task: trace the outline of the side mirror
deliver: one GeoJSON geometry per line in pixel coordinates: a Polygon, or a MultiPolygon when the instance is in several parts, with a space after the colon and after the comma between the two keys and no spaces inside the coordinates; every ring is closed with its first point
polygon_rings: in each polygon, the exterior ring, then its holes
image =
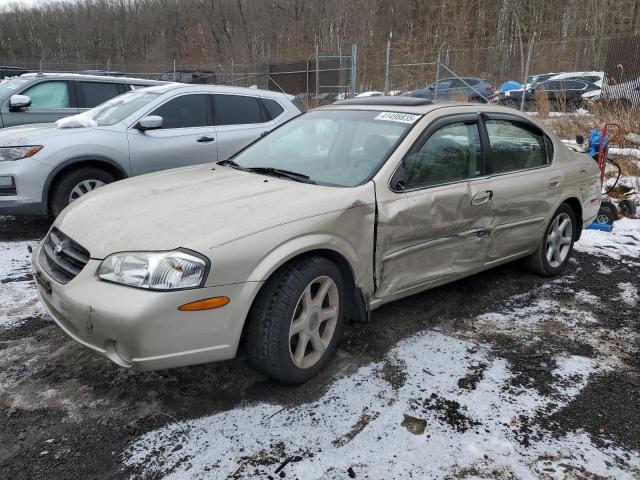
{"type": "Polygon", "coordinates": [[[137,130],[144,131],[158,129],[162,128],[163,122],[163,117],[154,115],[150,115],[142,118],[137,124],[134,128],[139,129],[137,130]]]}
{"type": "Polygon", "coordinates": [[[434,88],[434,85],[431,85],[427,88],[430,90],[434,90],[435,86],[434,88]]]}
{"type": "Polygon", "coordinates": [[[582,135],[578,134],[575,138],[577,146],[578,145],[582,145],[584,142],[584,137],[582,135]]]}
{"type": "Polygon", "coordinates": [[[11,111],[18,111],[24,108],[31,106],[32,101],[30,97],[25,95],[14,95],[10,97],[9,107],[11,111]]]}

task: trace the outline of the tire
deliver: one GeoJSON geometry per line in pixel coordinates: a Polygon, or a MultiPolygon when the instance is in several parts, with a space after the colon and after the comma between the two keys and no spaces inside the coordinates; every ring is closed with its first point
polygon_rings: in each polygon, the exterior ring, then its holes
{"type": "Polygon", "coordinates": [[[612,202],[604,201],[601,204],[596,221],[599,223],[605,223],[605,222],[599,220],[604,220],[606,217],[606,225],[607,224],[612,225],[617,217],[618,211],[615,205],[612,202]]]}
{"type": "Polygon", "coordinates": [[[545,276],[554,276],[560,274],[564,269],[572,252],[575,238],[577,225],[574,210],[567,204],[563,203],[556,211],[550,221],[541,240],[536,252],[525,260],[526,267],[537,274],[545,276]],[[558,242],[559,238],[555,236],[553,242],[555,247],[559,249],[560,256],[554,255],[550,261],[548,257],[549,249],[553,247],[548,243],[552,241],[551,234],[557,232],[553,232],[555,226],[560,226],[561,238],[568,239],[568,243],[564,244],[558,242]],[[562,229],[562,223],[568,218],[571,224],[562,229]]]}
{"type": "Polygon", "coordinates": [[[623,200],[619,203],[619,207],[622,214],[626,217],[633,217],[637,214],[637,209],[636,205],[633,201],[626,199],[628,200],[623,200]]]}
{"type": "Polygon", "coordinates": [[[87,192],[104,185],[115,181],[116,179],[113,175],[99,168],[93,167],[82,167],[75,170],[70,171],[60,178],[52,188],[52,192],[50,198],[50,210],[52,215],[56,217],[70,204],[72,195],[77,198],[79,196],[73,191],[77,188],[76,192],[87,192]]]}
{"type": "Polygon", "coordinates": [[[340,270],[333,262],[321,257],[312,257],[288,264],[268,280],[252,307],[249,317],[247,348],[250,360],[254,368],[284,383],[295,384],[306,382],[324,368],[333,356],[341,334],[346,300],[344,283],[340,270]],[[335,313],[328,320],[322,320],[321,313],[326,311],[328,316],[332,307],[335,313]],[[316,349],[320,340],[324,350],[316,349]],[[302,330],[298,333],[294,332],[295,325],[302,330]],[[321,292],[324,286],[327,291],[324,297],[321,292]]]}

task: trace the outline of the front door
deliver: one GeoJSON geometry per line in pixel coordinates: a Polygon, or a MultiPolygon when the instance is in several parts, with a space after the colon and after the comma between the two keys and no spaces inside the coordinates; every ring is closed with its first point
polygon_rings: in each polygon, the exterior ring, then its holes
{"type": "Polygon", "coordinates": [[[137,175],[160,170],[217,161],[218,156],[216,132],[212,122],[210,105],[207,94],[187,94],[172,98],[147,115],[155,115],[163,117],[163,125],[160,129],[141,131],[133,127],[129,128],[127,133],[128,137],[132,172],[137,175]]]}
{"type": "Polygon", "coordinates": [[[415,292],[434,284],[447,281],[482,267],[486,258],[492,219],[491,192],[485,191],[483,182],[484,164],[477,115],[463,115],[443,119],[427,127],[420,141],[411,149],[389,185],[377,185],[378,225],[376,244],[376,298],[389,300],[415,292]]]}
{"type": "Polygon", "coordinates": [[[31,106],[17,111],[10,111],[10,98],[5,101],[2,106],[2,116],[4,127],[8,127],[27,124],[40,123],[47,123],[54,122],[61,118],[77,114],[78,110],[72,100],[72,96],[69,82],[65,80],[46,80],[35,84],[17,93],[31,97],[31,106]]]}

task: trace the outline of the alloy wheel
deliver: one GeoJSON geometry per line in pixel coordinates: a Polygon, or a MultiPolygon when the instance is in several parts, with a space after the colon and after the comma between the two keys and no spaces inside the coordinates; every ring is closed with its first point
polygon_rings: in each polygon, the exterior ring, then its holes
{"type": "Polygon", "coordinates": [[[297,303],[291,323],[289,335],[289,347],[291,358],[296,367],[303,369],[309,368],[316,364],[323,356],[330,344],[335,332],[338,320],[340,299],[337,286],[333,279],[328,276],[319,276],[310,282],[304,290],[297,303]]]}
{"type": "Polygon", "coordinates": [[[104,181],[93,179],[88,179],[80,182],[73,187],[69,196],[69,203],[71,203],[87,193],[105,185],[104,181]]]}
{"type": "Polygon", "coordinates": [[[554,220],[550,228],[547,236],[546,249],[546,257],[547,261],[552,268],[557,268],[563,264],[569,254],[571,247],[573,235],[572,221],[569,215],[565,213],[560,213],[554,220]]]}

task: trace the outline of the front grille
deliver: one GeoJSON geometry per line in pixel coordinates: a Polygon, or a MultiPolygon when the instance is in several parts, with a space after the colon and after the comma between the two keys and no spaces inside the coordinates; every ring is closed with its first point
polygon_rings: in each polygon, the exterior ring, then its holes
{"type": "Polygon", "coordinates": [[[89,261],[90,255],[88,251],[56,228],[54,227],[47,236],[44,241],[40,253],[39,260],[40,264],[43,268],[52,278],[60,283],[65,284],[75,278],[89,261]]]}

